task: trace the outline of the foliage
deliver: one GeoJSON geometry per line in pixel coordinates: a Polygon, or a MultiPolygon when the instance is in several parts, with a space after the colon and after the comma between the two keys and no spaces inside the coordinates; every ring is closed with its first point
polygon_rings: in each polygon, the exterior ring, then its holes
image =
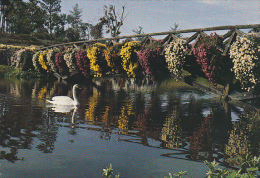
{"type": "Polygon", "coordinates": [[[58,52],[59,54],[59,49],[57,48],[53,48],[48,50],[46,58],[47,58],[47,61],[51,71],[53,72],[57,72],[58,71],[57,67],[55,63],[55,56],[58,52]]]}
{"type": "Polygon", "coordinates": [[[41,6],[44,11],[45,11],[46,15],[46,20],[45,24],[46,23],[50,34],[52,34],[54,27],[54,22],[53,24],[55,16],[56,15],[61,11],[61,0],[42,0],[41,2],[41,6]]]}
{"type": "Polygon", "coordinates": [[[196,58],[197,63],[201,66],[203,72],[213,86],[216,87],[216,82],[217,76],[222,76],[217,72],[221,73],[222,70],[223,72],[223,67],[224,67],[221,54],[221,49],[223,45],[223,38],[219,36],[215,33],[216,34],[212,34],[204,36],[200,36],[198,42],[194,47],[193,49],[193,53],[196,58]]]}
{"type": "Polygon", "coordinates": [[[181,39],[177,39],[173,41],[168,45],[167,46],[165,50],[165,56],[169,71],[173,74],[176,80],[180,79],[183,70],[183,66],[185,61],[185,53],[187,45],[186,46],[186,41],[181,39]]]}
{"type": "Polygon", "coordinates": [[[68,68],[69,68],[69,71],[70,73],[74,73],[77,69],[76,64],[75,53],[80,49],[74,48],[75,49],[71,48],[69,48],[65,51],[64,58],[64,59],[68,68]]]}
{"type": "Polygon", "coordinates": [[[105,25],[106,21],[106,19],[104,18],[100,18],[98,23],[96,25],[92,25],[91,28],[90,32],[91,36],[95,39],[103,38],[103,26],[105,25]]]}
{"type": "Polygon", "coordinates": [[[88,48],[87,49],[87,55],[90,61],[90,68],[94,73],[94,77],[101,77],[103,73],[105,73],[107,69],[107,63],[104,56],[104,52],[106,49],[106,45],[101,43],[95,43],[95,44],[88,48]]]}
{"type": "Polygon", "coordinates": [[[141,48],[141,44],[139,42],[135,41],[130,41],[132,42],[126,42],[123,46],[120,53],[122,60],[122,64],[123,68],[126,72],[128,76],[129,77],[133,77],[135,78],[138,72],[138,69],[139,65],[137,53],[140,49],[141,48]]]}
{"type": "Polygon", "coordinates": [[[90,24],[86,23],[83,23],[82,18],[81,20],[82,15],[81,15],[83,11],[80,9],[78,4],[75,4],[74,8],[73,6],[73,11],[70,11],[70,13],[67,17],[67,23],[72,26],[67,29],[67,36],[70,40],[71,41],[75,41],[86,38],[87,33],[86,35],[86,30],[90,30],[90,24]]]}
{"type": "MultiPolygon", "coordinates": [[[[132,32],[133,32],[139,35],[140,34],[144,34],[143,27],[139,26],[138,28],[132,30],[132,32]]],[[[141,41],[146,37],[136,37],[136,41],[141,41]]]]}
{"type": "Polygon", "coordinates": [[[61,52],[57,53],[55,55],[55,65],[57,66],[59,74],[61,75],[65,75],[69,74],[69,70],[64,59],[63,53],[61,52]]]}
{"type": "Polygon", "coordinates": [[[40,72],[30,70],[30,69],[26,71],[20,70],[22,69],[11,67],[13,66],[0,65],[0,77],[13,78],[24,79],[41,78],[44,76],[39,73],[40,72]]]}
{"type": "Polygon", "coordinates": [[[28,34],[33,33],[36,29],[41,28],[43,27],[44,21],[44,14],[43,10],[39,7],[35,1],[34,2],[14,1],[9,1],[9,3],[8,8],[3,8],[4,10],[3,15],[4,13],[4,17],[3,20],[7,23],[1,23],[4,25],[3,30],[5,29],[11,33],[22,34],[28,34]]]}
{"type": "Polygon", "coordinates": [[[80,49],[76,51],[75,54],[76,64],[78,68],[85,77],[88,78],[90,77],[90,62],[87,56],[86,52],[84,52],[84,51],[80,49]]]}
{"type": "Polygon", "coordinates": [[[253,34],[248,34],[242,37],[237,37],[236,42],[235,42],[231,45],[230,52],[230,56],[233,60],[234,65],[232,69],[231,69],[234,73],[235,74],[235,78],[240,81],[242,88],[248,91],[249,91],[254,88],[257,83],[259,83],[259,75],[260,77],[259,67],[257,64],[258,60],[259,62],[258,49],[258,45],[255,40],[257,36],[253,34]]]}
{"type": "Polygon", "coordinates": [[[110,67],[113,73],[114,72],[118,74],[119,72],[122,73],[123,71],[121,63],[122,60],[120,56],[120,50],[122,46],[122,44],[121,43],[117,43],[109,47],[105,50],[104,54],[108,67],[110,67]]]}
{"type": "Polygon", "coordinates": [[[225,169],[217,168],[218,164],[219,165],[215,160],[212,162],[205,161],[204,163],[208,166],[209,170],[207,172],[208,178],[217,178],[221,177],[226,178],[253,178],[257,177],[256,171],[258,171],[260,167],[260,158],[258,157],[256,157],[248,156],[248,159],[244,161],[244,163],[243,164],[245,169],[241,168],[239,170],[229,169],[225,169]]]}

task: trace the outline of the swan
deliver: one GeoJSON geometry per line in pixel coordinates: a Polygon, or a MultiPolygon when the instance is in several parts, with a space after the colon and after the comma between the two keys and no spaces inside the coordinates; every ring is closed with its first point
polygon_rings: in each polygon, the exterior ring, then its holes
{"type": "Polygon", "coordinates": [[[73,99],[69,98],[71,97],[65,96],[56,96],[52,97],[52,100],[45,100],[48,102],[54,105],[65,105],[76,106],[80,104],[77,98],[76,93],[76,89],[80,87],[78,86],[80,85],[76,84],[73,87],[73,99]]]}

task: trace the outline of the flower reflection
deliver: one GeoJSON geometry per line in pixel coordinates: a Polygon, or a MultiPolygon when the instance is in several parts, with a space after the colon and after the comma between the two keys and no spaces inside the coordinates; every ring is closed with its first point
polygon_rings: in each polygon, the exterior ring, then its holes
{"type": "Polygon", "coordinates": [[[101,92],[97,90],[93,90],[93,96],[89,98],[88,106],[85,111],[85,117],[87,122],[88,120],[89,124],[95,124],[97,119],[96,118],[96,114],[95,116],[96,112],[97,106],[101,96],[101,92]]]}
{"type": "Polygon", "coordinates": [[[172,113],[168,116],[167,115],[166,120],[163,126],[164,126],[162,130],[162,139],[165,143],[165,147],[168,148],[176,148],[183,147],[184,145],[184,141],[182,131],[183,133],[179,118],[177,108],[177,106],[174,106],[172,113]]]}
{"type": "Polygon", "coordinates": [[[231,163],[236,165],[240,165],[245,157],[249,154],[259,156],[259,151],[260,143],[259,145],[260,135],[260,118],[259,113],[254,113],[252,114],[243,115],[240,117],[240,121],[234,124],[229,136],[228,142],[226,145],[225,149],[225,153],[227,156],[225,160],[226,162],[231,163]]]}

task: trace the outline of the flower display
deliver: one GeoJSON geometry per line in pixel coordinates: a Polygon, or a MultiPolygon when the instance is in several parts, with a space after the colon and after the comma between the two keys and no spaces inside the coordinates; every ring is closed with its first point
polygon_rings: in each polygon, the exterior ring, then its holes
{"type": "Polygon", "coordinates": [[[119,72],[123,72],[122,66],[121,64],[122,60],[120,56],[120,50],[122,46],[122,44],[121,43],[117,43],[112,46],[106,49],[104,53],[105,59],[107,63],[108,67],[110,67],[112,71],[113,72],[118,74],[119,72]]]}
{"type": "Polygon", "coordinates": [[[49,70],[47,64],[47,58],[46,60],[47,51],[41,51],[39,55],[39,56],[38,60],[40,65],[41,65],[42,69],[44,69],[48,74],[49,70]]]}
{"type": "Polygon", "coordinates": [[[38,60],[39,58],[39,54],[40,56],[41,51],[38,51],[33,55],[32,60],[34,68],[36,71],[40,71],[41,67],[38,60]]]}
{"type": "Polygon", "coordinates": [[[65,51],[64,58],[64,59],[68,68],[69,68],[69,72],[72,73],[74,73],[77,69],[76,64],[75,53],[80,49],[76,48],[69,48],[65,51]]]}
{"type": "Polygon", "coordinates": [[[80,49],[76,51],[75,54],[76,64],[78,68],[85,77],[88,78],[90,77],[90,62],[87,56],[86,52],[84,52],[84,51],[80,49]]]}
{"type": "Polygon", "coordinates": [[[49,49],[47,52],[46,58],[51,71],[56,72],[58,71],[57,66],[55,64],[55,56],[58,52],[59,54],[59,49],[57,48],[52,48],[54,49],[49,49]]]}
{"type": "Polygon", "coordinates": [[[156,81],[159,76],[159,75],[163,74],[164,71],[168,69],[164,68],[166,67],[165,58],[161,53],[162,53],[163,45],[163,41],[159,40],[151,40],[148,44],[144,45],[138,53],[138,56],[139,62],[142,68],[146,75],[148,75],[153,82],[156,81]]]}
{"type": "Polygon", "coordinates": [[[201,36],[200,37],[197,44],[195,45],[193,49],[193,53],[196,58],[196,62],[201,66],[202,70],[209,81],[215,88],[216,86],[216,76],[220,76],[216,73],[221,72],[223,65],[221,53],[221,48],[223,44],[223,38],[219,36],[216,34],[209,34],[211,35],[201,36]]]}
{"type": "Polygon", "coordinates": [[[183,70],[183,66],[185,61],[185,53],[187,45],[185,40],[181,39],[177,39],[173,41],[165,48],[165,55],[166,61],[168,65],[168,69],[174,76],[176,80],[180,79],[183,70]]]}
{"type": "Polygon", "coordinates": [[[258,47],[256,41],[255,43],[254,38],[257,38],[257,36],[253,34],[248,34],[246,35],[241,37],[237,37],[236,41],[231,45],[230,52],[230,56],[233,60],[233,68],[231,69],[234,73],[235,74],[235,78],[240,81],[242,88],[248,91],[249,91],[254,88],[254,87],[259,81],[259,76],[260,74],[259,69],[259,65],[258,67],[257,63],[259,60],[259,56],[257,55],[258,51],[258,47]]]}
{"type": "Polygon", "coordinates": [[[101,77],[103,72],[104,74],[106,71],[107,63],[104,57],[104,52],[107,47],[104,44],[100,43],[95,43],[95,44],[88,48],[87,49],[87,57],[89,58],[90,62],[90,68],[94,73],[94,77],[101,77]]]}
{"type": "Polygon", "coordinates": [[[120,53],[122,60],[122,66],[123,68],[126,72],[129,78],[130,77],[134,77],[135,79],[137,72],[137,70],[140,65],[138,61],[137,53],[140,49],[141,48],[141,44],[139,42],[135,41],[130,41],[132,42],[126,42],[123,46],[120,53]]]}
{"type": "Polygon", "coordinates": [[[55,55],[55,63],[58,69],[60,75],[65,75],[69,74],[69,70],[64,59],[63,53],[61,52],[57,53],[55,55]]]}

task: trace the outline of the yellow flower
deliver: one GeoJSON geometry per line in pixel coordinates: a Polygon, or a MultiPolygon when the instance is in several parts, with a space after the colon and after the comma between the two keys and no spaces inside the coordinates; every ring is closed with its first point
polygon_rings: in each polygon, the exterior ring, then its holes
{"type": "Polygon", "coordinates": [[[90,62],[90,68],[93,72],[94,70],[94,77],[101,77],[103,71],[106,66],[104,64],[104,52],[107,46],[101,43],[95,43],[94,45],[87,49],[87,57],[89,58],[90,62]]]}
{"type": "Polygon", "coordinates": [[[47,51],[42,51],[39,55],[38,62],[39,60],[39,64],[43,67],[42,68],[48,72],[49,72],[46,62],[46,58],[45,60],[47,53],[47,51]]]}
{"type": "Polygon", "coordinates": [[[139,63],[137,57],[137,51],[141,48],[141,44],[139,42],[135,41],[131,41],[124,44],[121,50],[121,53],[120,53],[122,60],[122,65],[123,69],[127,72],[129,78],[130,77],[135,77],[136,75],[136,70],[139,65],[139,63]]]}

